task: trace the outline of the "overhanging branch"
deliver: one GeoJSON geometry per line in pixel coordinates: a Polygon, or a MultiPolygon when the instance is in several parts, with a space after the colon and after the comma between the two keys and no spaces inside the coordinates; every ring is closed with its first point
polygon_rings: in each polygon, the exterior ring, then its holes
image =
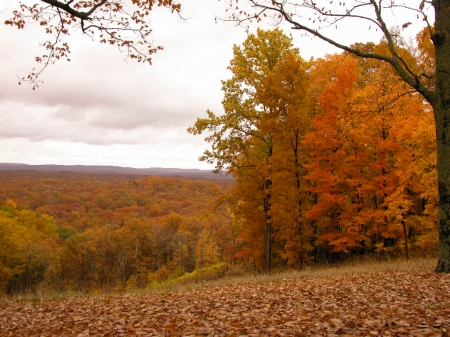
{"type": "Polygon", "coordinates": [[[88,12],[84,12],[78,11],[70,6],[70,4],[74,1],[72,0],[67,3],[64,3],[57,0],[40,0],[43,2],[63,10],[69,14],[74,16],[82,20],[90,20],[90,15],[96,10],[100,7],[104,5],[108,0],[103,0],[97,4],[91,7],[91,8],[88,12]]]}
{"type": "MultiPolygon", "coordinates": [[[[422,83],[420,74],[416,74],[409,68],[407,64],[399,55],[397,51],[397,47],[387,26],[383,19],[381,12],[381,1],[370,0],[364,4],[371,5],[375,11],[375,19],[365,16],[353,15],[353,17],[367,20],[373,23],[375,22],[382,32],[387,41],[391,56],[382,55],[382,54],[362,52],[359,50],[340,43],[331,38],[324,35],[318,30],[303,24],[298,20],[293,17],[297,14],[290,14],[289,10],[284,7],[288,2],[282,1],[269,0],[267,5],[257,0],[249,0],[253,8],[262,10],[257,14],[243,18],[236,17],[233,19],[239,23],[255,18],[260,19],[260,13],[274,12],[279,14],[285,21],[292,25],[292,29],[302,30],[340,49],[360,57],[380,60],[391,64],[401,78],[418,92],[429,102],[433,105],[436,99],[435,92],[430,90],[422,83]]],[[[296,4],[288,3],[296,8],[301,7],[311,9],[324,16],[335,16],[335,14],[326,13],[306,1],[301,4],[296,4]]],[[[342,19],[349,17],[347,14],[341,14],[342,19]]],[[[352,13],[352,9],[346,13],[352,13]]]]}

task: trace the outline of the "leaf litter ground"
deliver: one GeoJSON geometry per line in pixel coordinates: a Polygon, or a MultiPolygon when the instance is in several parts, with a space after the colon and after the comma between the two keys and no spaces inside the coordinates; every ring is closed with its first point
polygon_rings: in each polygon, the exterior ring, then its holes
{"type": "Polygon", "coordinates": [[[430,272],[378,272],[359,275],[304,279],[287,279],[266,284],[234,285],[214,288],[206,287],[198,289],[158,293],[154,292],[118,296],[83,297],[52,300],[14,300],[0,305],[0,336],[225,336],[450,336],[450,275],[430,272]]]}

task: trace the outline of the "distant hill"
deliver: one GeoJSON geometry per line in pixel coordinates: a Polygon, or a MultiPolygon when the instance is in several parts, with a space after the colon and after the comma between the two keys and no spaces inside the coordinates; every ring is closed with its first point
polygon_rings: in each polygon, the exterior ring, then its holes
{"type": "Polygon", "coordinates": [[[232,179],[231,177],[224,174],[216,174],[209,170],[191,169],[161,168],[143,168],[141,169],[128,167],[108,166],[97,166],[75,165],[32,165],[16,163],[0,163],[0,171],[24,171],[47,172],[68,172],[94,174],[114,174],[131,175],[154,176],[186,177],[191,178],[214,179],[232,179]]]}

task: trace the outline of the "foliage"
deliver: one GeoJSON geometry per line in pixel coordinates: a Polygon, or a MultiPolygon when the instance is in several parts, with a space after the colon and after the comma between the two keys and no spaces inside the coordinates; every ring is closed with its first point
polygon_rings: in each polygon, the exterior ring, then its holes
{"type": "Polygon", "coordinates": [[[212,151],[205,151],[200,160],[215,164],[217,172],[224,171],[232,171],[239,168],[252,168],[254,164],[252,160],[253,151],[263,152],[261,155],[257,152],[254,156],[263,155],[270,153],[270,136],[260,131],[257,126],[259,118],[266,111],[256,95],[256,89],[261,83],[262,79],[274,70],[278,62],[283,59],[286,54],[292,52],[298,54],[298,50],[293,48],[292,40],[278,29],[271,31],[258,30],[256,34],[250,34],[241,46],[233,45],[233,57],[228,68],[233,74],[231,79],[222,81],[222,90],[224,94],[223,106],[225,113],[219,116],[208,110],[206,118],[198,118],[196,123],[187,130],[194,135],[209,131],[213,133],[204,139],[212,144],[212,151]]]}
{"type": "Polygon", "coordinates": [[[56,225],[53,219],[46,215],[38,215],[34,212],[27,210],[19,210],[14,202],[10,201],[0,207],[0,245],[2,248],[0,254],[0,295],[6,292],[16,294],[22,292],[35,292],[38,286],[44,279],[47,268],[54,260],[53,252],[57,243],[56,225]]]}
{"type": "Polygon", "coordinates": [[[2,195],[19,202],[19,207],[7,199],[1,209],[2,243],[1,269],[0,270],[2,289],[10,294],[41,291],[118,291],[146,287],[149,282],[166,280],[170,276],[192,271],[197,267],[232,259],[230,255],[220,253],[232,249],[234,239],[226,206],[216,207],[215,199],[229,188],[230,181],[201,181],[177,178],[80,175],[76,174],[58,174],[5,172],[0,174],[0,188],[2,195]],[[196,253],[206,249],[208,257],[197,257],[196,253]],[[18,227],[17,223],[22,217],[24,225],[18,227]],[[216,254],[211,260],[211,246],[216,254]]]}
{"type": "MultiPolygon", "coordinates": [[[[271,199],[272,173],[276,171],[274,154],[285,138],[277,127],[277,121],[298,119],[295,115],[305,96],[306,63],[299,57],[299,52],[292,44],[292,40],[278,29],[267,31],[259,29],[256,34],[250,34],[241,46],[233,46],[234,56],[229,65],[233,78],[222,82],[224,95],[223,105],[225,113],[219,117],[207,110],[208,118],[198,119],[188,131],[193,134],[200,134],[208,130],[213,133],[204,139],[212,144],[212,151],[207,150],[200,159],[216,164],[216,171],[224,170],[236,177],[237,185],[230,199],[236,220],[246,227],[239,238],[247,244],[243,251],[237,253],[237,257],[250,258],[259,269],[271,270],[271,248],[273,237],[272,229],[273,203],[271,199]],[[280,81],[288,81],[287,86],[278,85],[280,81]],[[294,86],[294,90],[289,90],[289,86],[294,86]],[[283,102],[278,102],[283,94],[283,102]]],[[[298,135],[296,126],[294,126],[294,136],[298,135]]]]}
{"type": "Polygon", "coordinates": [[[178,277],[166,280],[157,281],[150,284],[150,288],[157,288],[161,286],[169,287],[177,285],[186,285],[196,283],[200,283],[222,279],[226,274],[228,267],[227,263],[218,263],[220,264],[211,265],[207,267],[195,269],[195,270],[189,273],[186,273],[178,277]]]}
{"type": "MultiPolygon", "coordinates": [[[[407,259],[412,254],[433,254],[437,246],[437,224],[433,215],[437,215],[437,191],[436,150],[433,131],[434,123],[430,105],[401,82],[393,69],[379,60],[367,58],[359,59],[349,53],[330,55],[325,58],[305,62],[292,50],[281,55],[270,72],[257,71],[258,77],[246,68],[241,72],[250,78],[248,85],[241,84],[240,72],[235,73],[232,79],[244,93],[240,99],[232,100],[239,108],[229,109],[229,91],[224,88],[224,115],[211,118],[199,119],[189,131],[195,134],[208,130],[214,133],[205,139],[213,143],[212,151],[207,151],[201,159],[216,160],[217,169],[227,168],[236,178],[236,186],[228,195],[233,221],[239,225],[239,250],[235,256],[263,271],[271,258],[276,266],[290,265],[300,267],[320,261],[336,262],[356,254],[404,254],[407,259]],[[234,131],[227,133],[231,121],[239,120],[242,116],[253,116],[253,122],[248,124],[248,132],[231,140],[234,131]],[[271,252],[267,252],[269,224],[271,252]],[[221,154],[233,152],[232,161],[221,154]],[[250,82],[257,78],[257,84],[250,82]]],[[[416,49],[399,49],[399,53],[411,68],[430,68],[433,62],[424,63],[427,55],[431,55],[425,31],[418,34],[418,41],[422,41],[416,49]]],[[[376,45],[372,43],[358,45],[359,50],[369,53],[386,54],[389,47],[382,41],[376,45]]],[[[258,30],[259,37],[284,39],[272,33],[258,30]]],[[[261,53],[262,60],[267,53],[258,43],[250,50],[261,53]]],[[[251,35],[242,48],[246,49],[255,37],[251,35]]],[[[237,53],[230,64],[235,65],[239,59],[237,53]]]]}

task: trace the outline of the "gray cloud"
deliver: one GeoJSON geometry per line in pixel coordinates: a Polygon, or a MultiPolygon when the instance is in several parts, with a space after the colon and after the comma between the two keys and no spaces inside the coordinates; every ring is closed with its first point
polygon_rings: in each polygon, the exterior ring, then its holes
{"type": "Polygon", "coordinates": [[[62,105],[53,107],[32,105],[14,102],[3,102],[0,107],[0,138],[24,138],[33,141],[42,141],[47,140],[81,142],[88,144],[121,144],[172,143],[177,142],[182,143],[194,141],[194,137],[188,134],[184,125],[176,127],[172,126],[155,126],[150,123],[145,123],[137,117],[133,120],[126,112],[114,111],[104,107],[97,109],[95,107],[83,110],[62,105]],[[131,124],[131,128],[127,123],[131,124]]]}
{"type": "MultiPolygon", "coordinates": [[[[75,31],[68,41],[72,50],[71,62],[61,61],[45,70],[42,76],[44,82],[38,90],[34,91],[27,84],[17,85],[18,77],[26,75],[35,65],[34,57],[43,53],[37,45],[48,37],[33,23],[23,31],[0,25],[0,60],[2,67],[0,84],[0,161],[32,163],[97,164],[142,167],[156,166],[177,167],[211,167],[196,160],[208,145],[201,136],[194,137],[186,132],[186,128],[194,123],[196,118],[206,116],[206,108],[220,114],[222,97],[220,80],[230,77],[227,67],[232,56],[232,45],[242,43],[246,36],[244,31],[222,23],[214,24],[214,14],[224,13],[225,3],[211,0],[185,0],[183,16],[190,18],[184,22],[176,16],[160,9],[153,14],[152,26],[155,43],[163,45],[165,49],[154,55],[152,67],[126,60],[114,47],[99,44],[75,31]]],[[[0,22],[4,21],[17,5],[12,3],[11,8],[0,14],[0,22]]]]}

